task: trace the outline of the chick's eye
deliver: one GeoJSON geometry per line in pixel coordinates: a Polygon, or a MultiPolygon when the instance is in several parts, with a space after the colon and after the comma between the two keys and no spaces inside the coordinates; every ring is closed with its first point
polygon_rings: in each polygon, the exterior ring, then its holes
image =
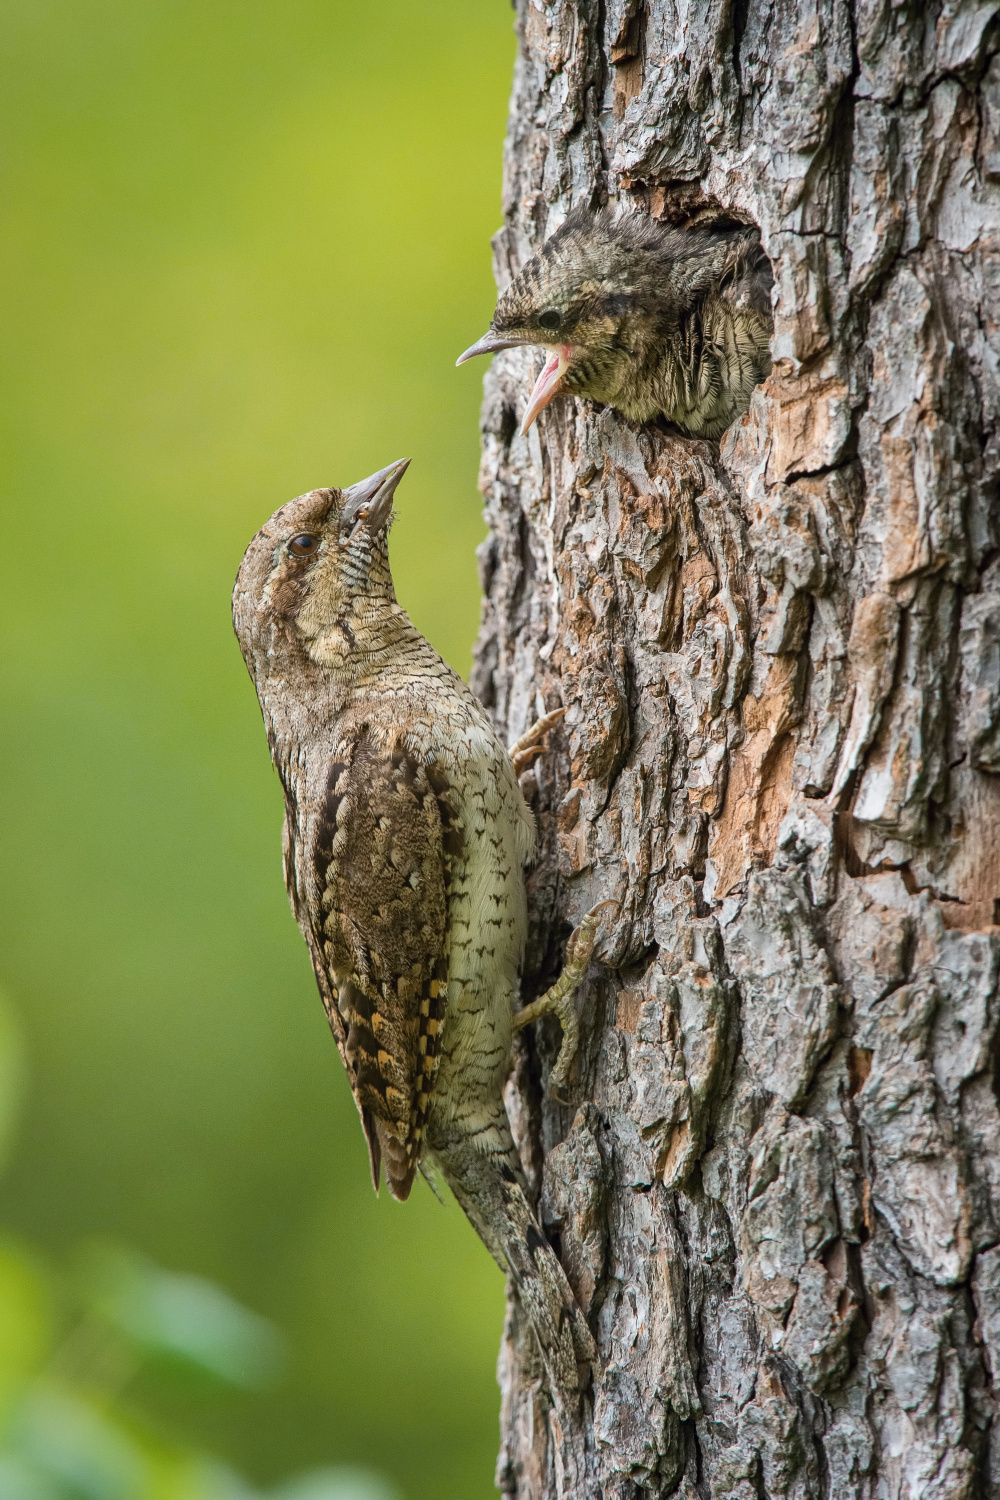
{"type": "Polygon", "coordinates": [[[306,557],[312,555],[318,550],[320,543],[320,538],[316,535],[304,533],[296,536],[289,542],[289,552],[298,557],[306,557]]]}
{"type": "Polygon", "coordinates": [[[538,322],[541,327],[550,330],[554,330],[558,328],[561,320],[559,312],[551,309],[543,312],[539,315],[538,322]]]}

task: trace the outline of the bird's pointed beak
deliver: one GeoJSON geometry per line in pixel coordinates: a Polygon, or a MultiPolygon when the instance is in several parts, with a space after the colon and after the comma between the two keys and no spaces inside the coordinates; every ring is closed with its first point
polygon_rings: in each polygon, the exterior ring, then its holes
{"type": "Polygon", "coordinates": [[[524,346],[525,340],[521,338],[505,338],[490,331],[460,355],[456,362],[456,367],[460,366],[471,359],[480,355],[491,354],[510,348],[524,346]]]}
{"type": "Polygon", "coordinates": [[[374,538],[387,524],[391,513],[393,496],[411,461],[406,458],[394,462],[344,491],[340,519],[341,545],[347,545],[354,536],[361,525],[365,525],[374,538]]]}
{"type": "Polygon", "coordinates": [[[563,380],[568,362],[565,350],[557,349],[549,357],[531,392],[520,426],[520,435],[525,435],[546,405],[563,390],[563,380]]]}

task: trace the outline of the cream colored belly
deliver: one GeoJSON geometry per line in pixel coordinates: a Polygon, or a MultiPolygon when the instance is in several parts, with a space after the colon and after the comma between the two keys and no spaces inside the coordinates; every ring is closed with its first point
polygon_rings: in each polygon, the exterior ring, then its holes
{"type": "Polygon", "coordinates": [[[465,1134],[488,1130],[496,1117],[509,1064],[512,1016],[518,1002],[519,974],[527,926],[523,869],[532,831],[515,785],[498,787],[496,769],[474,780],[462,809],[465,855],[453,878],[449,896],[449,992],[441,1044],[440,1062],[430,1105],[431,1118],[441,1125],[459,1125],[465,1134]]]}

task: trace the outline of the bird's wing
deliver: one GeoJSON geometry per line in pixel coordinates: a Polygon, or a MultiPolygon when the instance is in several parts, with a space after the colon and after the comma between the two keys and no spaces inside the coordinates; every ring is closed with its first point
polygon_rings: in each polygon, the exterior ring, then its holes
{"type": "Polygon", "coordinates": [[[445,780],[437,769],[418,760],[400,744],[386,751],[365,734],[333,755],[312,856],[316,894],[310,944],[323,998],[336,1015],[334,1028],[366,1132],[376,1189],[382,1162],[392,1195],[406,1198],[416,1169],[447,995],[447,894],[449,865],[457,849],[457,823],[445,780]]]}

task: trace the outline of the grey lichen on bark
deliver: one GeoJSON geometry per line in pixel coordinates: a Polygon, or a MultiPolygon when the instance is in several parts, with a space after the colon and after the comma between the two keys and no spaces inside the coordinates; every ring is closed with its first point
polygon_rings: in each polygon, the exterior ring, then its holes
{"type": "Polygon", "coordinates": [[[524,998],[552,977],[570,924],[598,900],[617,899],[621,913],[582,1000],[584,1044],[567,1108],[544,1092],[559,1036],[551,1022],[519,1038],[507,1101],[543,1218],[599,1343],[600,1373],[573,1424],[553,1413],[527,1326],[511,1303],[500,1364],[503,1398],[499,1487],[520,1497],[948,1497],[1000,1495],[1000,1119],[996,1095],[1000,880],[1000,559],[996,494],[1000,341],[1000,38],[995,5],[968,0],[699,0],[517,0],[518,55],[505,160],[505,225],[494,242],[501,287],[577,201],[623,200],[674,224],[724,217],[758,225],[775,273],[774,372],[721,444],[691,441],[583,402],[556,400],[524,439],[516,425],[542,355],[521,349],[498,356],[486,381],[482,483],[491,533],[481,552],[485,604],[473,683],[510,738],[546,709],[567,708],[551,750],[527,776],[541,833],[524,998]]]}

